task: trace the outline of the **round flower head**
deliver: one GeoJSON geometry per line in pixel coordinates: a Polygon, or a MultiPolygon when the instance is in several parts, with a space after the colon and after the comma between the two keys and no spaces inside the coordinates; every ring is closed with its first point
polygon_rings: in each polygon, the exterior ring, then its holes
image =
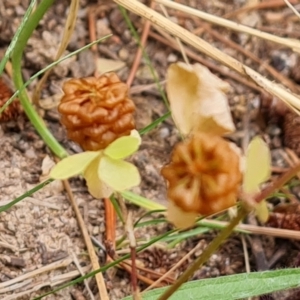
{"type": "Polygon", "coordinates": [[[119,80],[118,76],[114,73],[107,73],[98,78],[93,77],[78,79],[72,79],[66,82],[63,87],[64,94],[58,107],[58,110],[62,116],[61,119],[62,124],[67,128],[68,137],[79,144],[84,150],[97,151],[105,148],[112,142],[118,138],[130,134],[131,130],[135,128],[135,124],[133,114],[135,110],[135,106],[132,100],[128,98],[128,89],[127,85],[119,80]]]}
{"type": "Polygon", "coordinates": [[[205,215],[216,213],[232,206],[236,203],[238,192],[242,177],[240,166],[240,157],[227,141],[218,136],[201,133],[196,133],[188,139],[178,144],[174,149],[170,163],[162,168],[161,173],[168,183],[168,189],[167,194],[170,201],[184,212],[205,215]]]}

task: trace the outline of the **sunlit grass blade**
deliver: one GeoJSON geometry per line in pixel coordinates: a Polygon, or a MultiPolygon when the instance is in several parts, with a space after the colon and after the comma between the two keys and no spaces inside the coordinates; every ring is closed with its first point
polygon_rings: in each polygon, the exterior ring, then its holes
{"type": "Polygon", "coordinates": [[[36,186],[30,190],[26,192],[9,203],[5,205],[0,207],[0,213],[7,210],[13,206],[14,205],[21,201],[27,197],[31,196],[32,194],[41,189],[53,181],[53,179],[49,179],[45,181],[36,186]]]}
{"type": "MultiPolygon", "coordinates": [[[[273,292],[299,287],[299,281],[300,271],[299,267],[294,269],[289,269],[270,271],[247,273],[214,278],[197,280],[183,284],[171,298],[173,300],[181,300],[186,298],[191,299],[211,300],[220,299],[224,300],[245,299],[249,297],[253,297],[266,294],[273,292]]],[[[147,292],[142,295],[142,300],[156,300],[167,288],[160,288],[147,292]]],[[[132,297],[127,297],[122,300],[128,300],[132,297]]]]}
{"type": "Polygon", "coordinates": [[[141,222],[134,227],[137,228],[138,228],[150,226],[154,226],[158,224],[165,223],[169,222],[167,220],[163,218],[158,218],[160,219],[155,219],[147,221],[141,222]]]}
{"type": "Polygon", "coordinates": [[[145,127],[138,132],[142,135],[145,134],[150,131],[152,130],[165,120],[171,116],[171,115],[170,111],[166,113],[162,116],[158,118],[150,124],[145,127]]]}
{"type": "MultiPolygon", "coordinates": [[[[154,214],[157,213],[161,213],[165,212],[165,209],[161,210],[154,210],[148,211],[144,214],[134,223],[134,227],[139,227],[140,222],[144,219],[144,218],[149,217],[154,214]]],[[[154,217],[154,221],[158,219],[154,217]]]]}
{"type": "Polygon", "coordinates": [[[132,192],[128,191],[125,191],[120,193],[124,199],[125,199],[138,206],[151,211],[152,210],[165,210],[166,208],[166,207],[158,203],[154,202],[154,201],[141,196],[132,192]]]}
{"type": "Polygon", "coordinates": [[[212,228],[204,227],[200,226],[202,227],[199,227],[182,232],[177,232],[163,239],[163,241],[167,242],[173,242],[171,243],[169,244],[168,248],[173,248],[175,245],[188,238],[194,237],[197,235],[205,233],[211,230],[212,230],[212,228]],[[174,242],[175,240],[175,243],[172,243],[174,242]]]}

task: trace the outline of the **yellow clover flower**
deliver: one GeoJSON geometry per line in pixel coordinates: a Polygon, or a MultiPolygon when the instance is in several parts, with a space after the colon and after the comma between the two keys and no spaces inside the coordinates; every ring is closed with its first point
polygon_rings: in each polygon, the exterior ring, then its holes
{"type": "Polygon", "coordinates": [[[141,138],[136,130],[132,130],[130,136],[124,136],[117,139],[104,149],[97,151],[87,151],[67,157],[62,160],[50,171],[50,178],[63,180],[79,174],[83,175],[87,183],[88,189],[91,195],[96,198],[103,198],[108,197],[115,191],[124,191],[140,184],[140,176],[137,168],[131,163],[124,161],[125,158],[137,151],[141,143],[141,138]]]}

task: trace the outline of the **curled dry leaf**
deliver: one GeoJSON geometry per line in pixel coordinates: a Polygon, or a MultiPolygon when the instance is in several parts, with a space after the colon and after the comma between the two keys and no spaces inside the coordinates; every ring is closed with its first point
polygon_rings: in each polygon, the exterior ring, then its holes
{"type": "Polygon", "coordinates": [[[225,92],[229,90],[229,84],[223,81],[213,74],[205,67],[199,64],[189,65],[179,62],[170,66],[167,73],[167,92],[171,108],[172,116],[176,125],[180,132],[184,135],[199,131],[211,134],[221,135],[232,132],[235,130],[225,92]]]}
{"type": "MultiPolygon", "coordinates": [[[[161,173],[168,183],[168,198],[172,202],[171,209],[177,213],[179,209],[194,216],[198,214],[207,215],[219,212],[232,206],[236,203],[237,196],[242,178],[242,173],[240,167],[240,157],[230,143],[218,136],[198,132],[176,146],[173,151],[170,164],[163,167],[161,173]]],[[[181,218],[172,217],[169,210],[169,220],[179,220],[175,225],[181,226],[179,223],[181,218]]]]}
{"type": "Polygon", "coordinates": [[[85,150],[97,151],[105,148],[112,142],[118,138],[130,134],[131,130],[135,128],[135,124],[133,114],[135,110],[135,106],[132,100],[128,98],[128,89],[127,85],[119,80],[118,76],[114,73],[103,74],[100,78],[91,77],[79,79],[72,79],[66,82],[63,87],[64,95],[61,100],[58,110],[62,114],[61,122],[66,126],[69,138],[77,143],[85,150]]]}

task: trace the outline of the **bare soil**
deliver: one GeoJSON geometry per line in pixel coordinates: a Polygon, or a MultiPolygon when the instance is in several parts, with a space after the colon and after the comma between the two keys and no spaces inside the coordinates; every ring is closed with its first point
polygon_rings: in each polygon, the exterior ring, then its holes
{"type": "MultiPolygon", "coordinates": [[[[32,299],[91,270],[86,248],[73,211],[61,182],[54,182],[33,194],[0,215],[0,289],[1,299],[32,299]]],[[[116,5],[109,1],[100,2],[82,0],[74,34],[65,54],[80,48],[90,42],[88,14],[91,9],[95,11],[97,39],[111,32],[113,36],[97,46],[96,57],[92,50],[87,50],[55,67],[42,91],[42,98],[37,109],[56,138],[71,154],[81,151],[79,147],[67,139],[64,128],[60,125],[57,104],[60,98],[62,83],[69,78],[92,76],[97,68],[95,61],[97,57],[123,61],[126,66],[117,72],[121,79],[126,81],[138,48],[116,5]]],[[[54,162],[54,158],[25,116],[20,114],[18,119],[1,124],[0,131],[1,148],[0,153],[0,206],[4,205],[42,182],[54,162]]],[[[265,95],[217,72],[225,80],[233,86],[228,98],[238,131],[229,138],[242,147],[245,136],[250,138],[260,133],[269,144],[272,152],[273,166],[279,169],[288,167],[284,149],[284,129],[272,113],[271,105],[262,113],[259,107],[265,95]]],[[[178,133],[171,120],[167,120],[145,136],[140,150],[131,158],[142,174],[142,184],[133,191],[161,203],[166,203],[165,184],[160,174],[161,166],[168,162],[172,148],[179,139],[178,133]]],[[[57,1],[44,18],[31,38],[24,54],[22,71],[25,80],[53,61],[61,39],[70,1],[57,1]]],[[[246,236],[245,240],[251,271],[299,266],[299,242],[260,236],[246,236]]],[[[233,41],[288,78],[297,86],[299,62],[298,56],[290,50],[262,40],[215,26],[211,28],[228,39],[233,41]]],[[[188,239],[172,249],[167,249],[163,243],[150,248],[138,255],[137,261],[141,266],[163,274],[200,242],[199,248],[193,256],[172,275],[174,280],[196,258],[218,232],[211,231],[188,239]]],[[[283,36],[298,37],[300,30],[299,21],[287,7],[283,5],[266,9],[257,9],[233,16],[233,20],[283,36]]],[[[83,179],[73,178],[71,182],[72,191],[79,206],[91,237],[99,242],[95,244],[101,265],[105,264],[105,254],[98,243],[105,245],[105,232],[104,203],[89,196],[83,179]]],[[[193,279],[205,278],[245,272],[245,255],[242,244],[242,235],[235,234],[222,247],[200,270],[195,273],[193,279]]],[[[30,1],[12,0],[2,0],[0,4],[0,58],[4,53],[20,23],[30,1]]],[[[167,112],[166,108],[156,88],[152,87],[131,95],[137,107],[136,119],[139,130],[167,112]]],[[[272,79],[265,68],[223,42],[201,27],[203,23],[192,17],[171,11],[171,15],[178,23],[191,31],[198,31],[205,40],[272,79]]],[[[180,53],[149,36],[146,49],[160,80],[164,80],[169,63],[182,60],[180,53]]],[[[110,299],[118,299],[131,294],[130,275],[120,268],[103,273],[110,299]]],[[[177,1],[215,15],[223,16],[245,5],[247,1],[203,1],[184,0],[177,1]]],[[[44,298],[46,299],[90,299],[85,286],[79,283],[44,298]]],[[[170,229],[170,225],[163,224],[136,229],[136,241],[142,243],[170,229]]],[[[143,59],[133,82],[133,88],[142,88],[154,81],[143,59]]],[[[298,299],[294,291],[269,296],[263,299],[298,299]]],[[[140,34],[144,21],[130,13],[131,19],[140,34]]],[[[129,203],[127,207],[134,211],[134,220],[138,219],[145,211],[129,203]]],[[[100,299],[94,280],[87,280],[96,299],[100,299]]],[[[118,221],[117,238],[123,237],[125,231],[122,224],[118,221]]],[[[269,207],[285,202],[283,198],[273,198],[269,207]]],[[[299,188],[293,188],[293,198],[298,204],[299,188]]],[[[120,256],[130,251],[127,247],[116,252],[120,256]]],[[[37,80],[28,87],[29,95],[34,90],[37,80]]],[[[139,282],[141,290],[147,287],[145,283],[139,282]]],[[[9,82],[9,74],[4,77],[9,82]]],[[[224,67],[218,66],[222,70],[228,70],[224,67]]]]}

